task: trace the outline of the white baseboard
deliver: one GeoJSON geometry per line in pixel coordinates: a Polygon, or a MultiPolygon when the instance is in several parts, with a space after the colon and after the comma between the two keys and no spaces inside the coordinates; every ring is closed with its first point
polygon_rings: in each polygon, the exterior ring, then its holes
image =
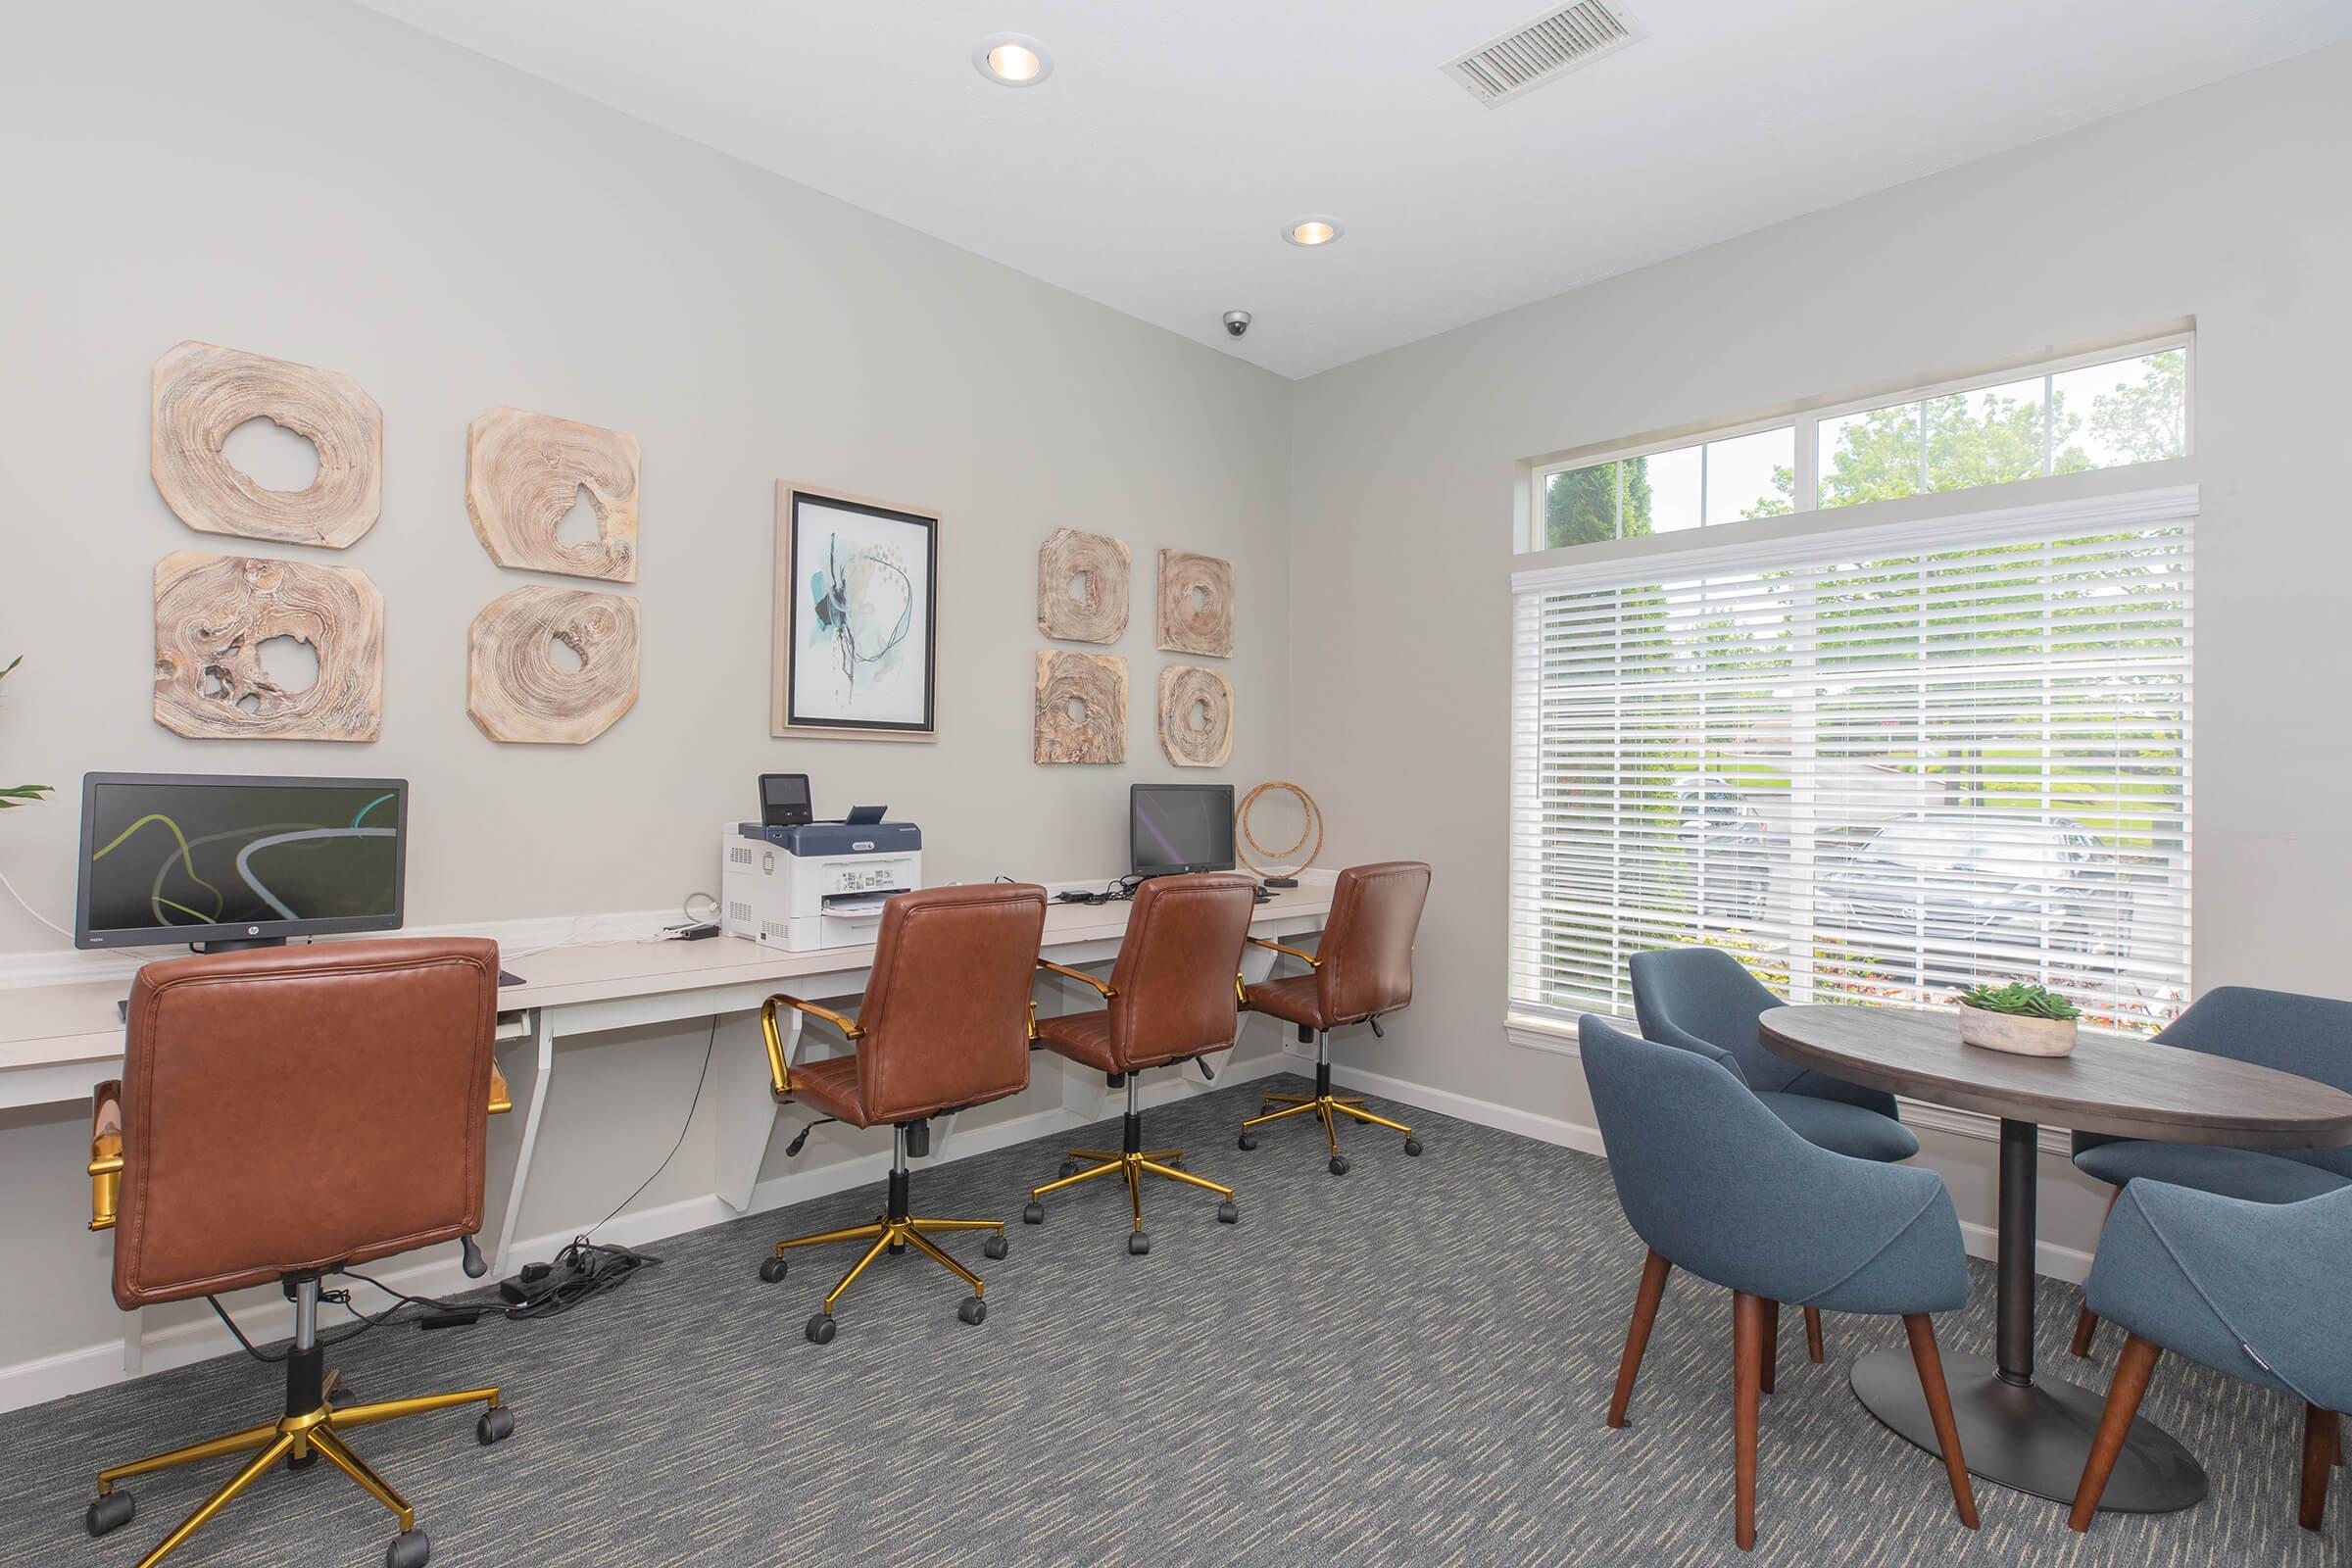
{"type": "MultiPolygon", "coordinates": [[[[1432,1088],[1334,1062],[1333,1080],[1349,1088],[1547,1143],[1605,1157],[1605,1151],[1597,1128],[1432,1088]]],[[[2093,1254],[2041,1240],[2036,1247],[2036,1272],[2078,1285],[2087,1275],[2093,1254]]],[[[1971,1255],[1990,1260],[1997,1255],[1997,1233],[1991,1226],[1962,1221],[1963,1243],[1971,1255]]],[[[2064,1145],[2048,1152],[2064,1154],[2064,1145]]]]}
{"type": "MultiPolygon", "coordinates": [[[[124,1337],[0,1368],[0,1412],[11,1411],[236,1351],[235,1342],[211,1315],[143,1334],[136,1375],[125,1370],[124,1337]]],[[[659,1242],[741,1217],[881,1182],[891,1165],[886,1149],[759,1183],[750,1207],[740,1213],[710,1193],[622,1214],[599,1230],[599,1240],[653,1250],[659,1242]]],[[[1117,1111],[1118,1103],[1106,1094],[1100,1115],[1058,1107],[1042,1109],[983,1127],[934,1126],[932,1163],[949,1162],[1092,1123],[1117,1111]]],[[[429,1297],[453,1296],[490,1282],[466,1279],[455,1244],[366,1271],[408,1294],[429,1297]]],[[[1139,1097],[1147,1106],[1158,1105],[1296,1068],[1282,1053],[1263,1053],[1220,1067],[1214,1085],[1189,1075],[1146,1080],[1139,1097]]],[[[292,1333],[291,1305],[274,1298],[235,1308],[240,1327],[258,1345],[283,1339],[292,1333]]],[[[579,1233],[575,1226],[516,1241],[516,1256],[548,1258],[579,1233]]],[[[355,1305],[375,1312],[392,1303],[355,1282],[355,1305]]],[[[123,1328],[131,1329],[136,1320],[125,1314],[123,1328]]]]}

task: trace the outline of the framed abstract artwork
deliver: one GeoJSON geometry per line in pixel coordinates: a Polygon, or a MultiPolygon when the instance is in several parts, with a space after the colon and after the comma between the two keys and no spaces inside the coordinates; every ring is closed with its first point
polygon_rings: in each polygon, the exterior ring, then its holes
{"type": "Polygon", "coordinates": [[[779,481],[777,485],[772,660],[771,731],[772,735],[930,741],[936,739],[938,514],[779,481]]]}

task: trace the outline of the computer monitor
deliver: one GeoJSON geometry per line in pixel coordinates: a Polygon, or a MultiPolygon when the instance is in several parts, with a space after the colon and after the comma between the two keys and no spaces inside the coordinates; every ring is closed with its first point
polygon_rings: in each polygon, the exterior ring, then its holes
{"type": "Polygon", "coordinates": [[[1136,784],[1130,787],[1131,867],[1137,878],[1192,872],[1233,870],[1235,791],[1231,785],[1136,784]]]}
{"type": "Polygon", "coordinates": [[[201,942],[211,950],[282,944],[287,937],[396,929],[402,925],[408,785],[400,779],[90,773],[83,780],[74,941],[82,949],[201,942]]]}

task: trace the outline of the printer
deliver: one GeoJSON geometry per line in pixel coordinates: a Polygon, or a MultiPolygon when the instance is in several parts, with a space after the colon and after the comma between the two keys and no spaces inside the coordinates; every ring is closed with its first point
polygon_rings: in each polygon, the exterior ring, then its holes
{"type": "Polygon", "coordinates": [[[792,826],[731,821],[722,826],[721,926],[724,934],[749,938],[768,946],[798,952],[870,944],[877,936],[883,905],[890,896],[922,887],[921,829],[910,822],[810,821],[792,826]]]}

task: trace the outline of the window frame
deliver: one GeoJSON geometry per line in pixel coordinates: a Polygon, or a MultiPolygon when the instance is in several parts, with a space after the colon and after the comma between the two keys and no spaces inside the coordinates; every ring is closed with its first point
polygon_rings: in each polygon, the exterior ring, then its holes
{"type": "MultiPolygon", "coordinates": [[[[1832,403],[1810,404],[1766,416],[1683,429],[1671,434],[1575,451],[1527,463],[1526,504],[1516,523],[1515,555],[1539,554],[1554,548],[1545,542],[1545,486],[1553,475],[1705,446],[1711,443],[1793,427],[1792,510],[1773,516],[1737,519],[1682,532],[1710,531],[1843,509],[1819,507],[1821,425],[1855,415],[1997,387],[2037,377],[2046,381],[2075,370],[2180,350],[2183,355],[2182,451],[2175,462],[2195,454],[2196,362],[2194,327],[2114,343],[2063,356],[2023,361],[1947,379],[1876,392],[1832,403]]],[[[1953,497],[2002,490],[2004,483],[1918,494],[1953,497]]],[[[2126,464],[2095,472],[2145,466],[2126,464]]],[[[2045,462],[2050,451],[2045,424],[2045,462]]]]}

